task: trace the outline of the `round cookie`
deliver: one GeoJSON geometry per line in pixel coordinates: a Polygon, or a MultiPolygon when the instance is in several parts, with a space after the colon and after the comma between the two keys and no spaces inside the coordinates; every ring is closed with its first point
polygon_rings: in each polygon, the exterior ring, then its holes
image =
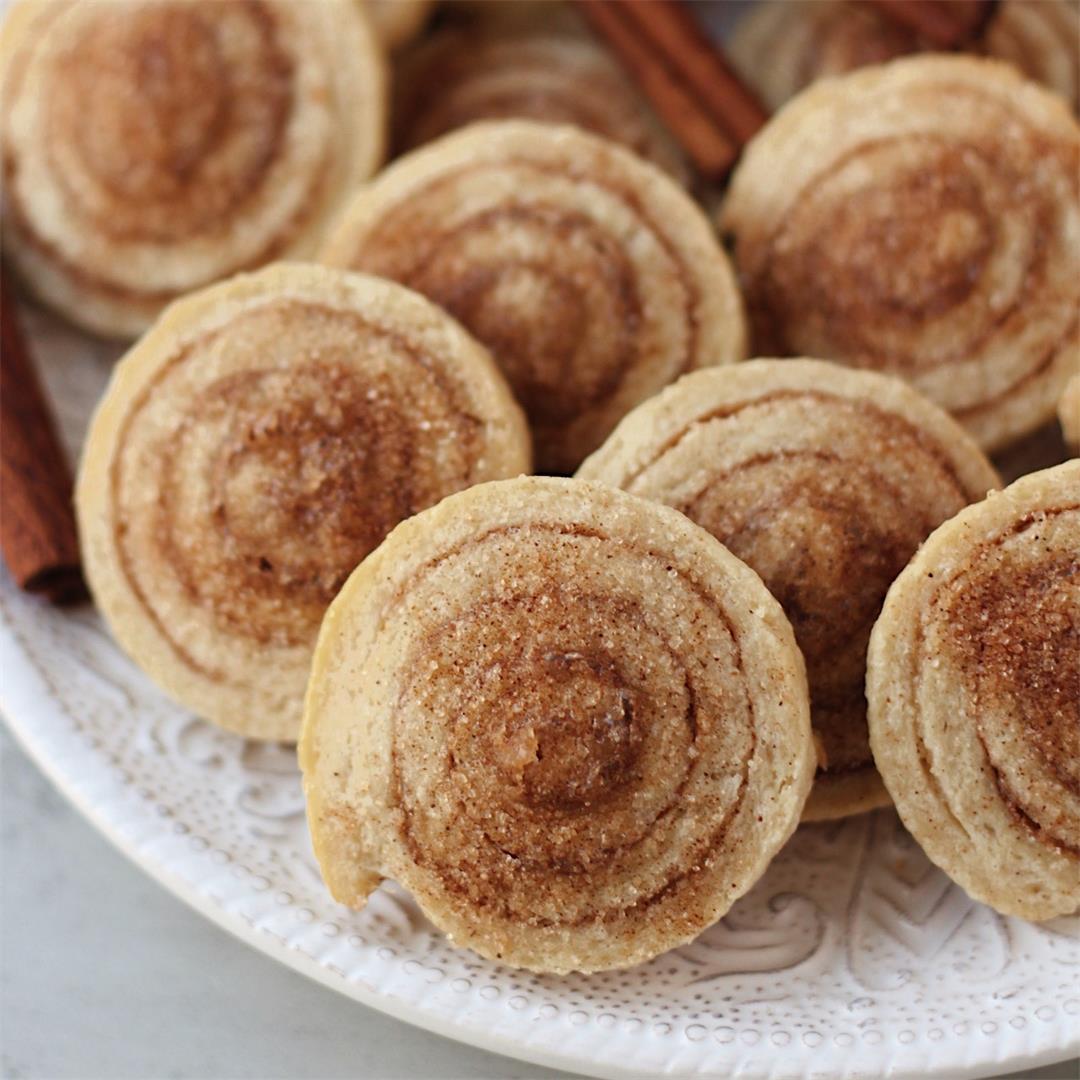
{"type": "Polygon", "coordinates": [[[750,313],[755,351],[762,355],[815,355],[904,377],[959,419],[988,451],[1003,447],[1051,419],[1066,378],[1078,361],[1077,311],[1080,304],[1080,128],[1059,97],[1020,77],[1006,64],[960,56],[921,56],[819,82],[795,98],[753,139],[734,175],[722,213],[723,227],[734,236],[736,260],[750,313]]]}
{"type": "Polygon", "coordinates": [[[1077,44],[1080,39],[1080,8],[1075,0],[1002,0],[987,28],[979,48],[988,56],[1010,62],[1023,74],[1057,92],[1076,110],[1080,105],[1080,49],[1077,44]]]}
{"type": "Polygon", "coordinates": [[[92,422],[78,481],[76,500],[85,570],[95,598],[120,645],[169,694],[199,715],[253,738],[292,740],[297,736],[312,648],[324,610],[357,563],[402,519],[471,484],[528,471],[531,461],[525,420],[486,351],[430,302],[393,283],[319,267],[284,263],[216,285],[175,303],[119,364],[92,422]]]}
{"type": "Polygon", "coordinates": [[[583,464],[577,475],[671,505],[705,528],[756,571],[787,612],[806,661],[819,763],[817,778],[803,817],[813,820],[853,814],[889,802],[873,764],[867,736],[864,688],[866,644],[887,590],[923,540],[940,523],[998,483],[996,473],[972,441],[953,420],[900,380],[812,360],[756,360],[690,374],[629,414],[603,446],[583,464]]]}
{"type": "Polygon", "coordinates": [[[568,34],[450,28],[428,39],[403,60],[396,83],[394,117],[395,144],[405,152],[449,131],[480,120],[519,119],[574,125],[622,144],[657,165],[685,185],[692,178],[685,157],[611,56],[592,39],[568,34]]]}
{"type": "Polygon", "coordinates": [[[876,14],[870,6],[841,0],[802,0],[797,4],[786,0],[760,0],[748,8],[736,26],[727,47],[732,64],[770,110],[776,110],[807,85],[821,78],[844,74],[852,70],[918,51],[921,43],[913,32],[876,14]]]}
{"type": "Polygon", "coordinates": [[[633,965],[689,940],[721,916],[753,883],[796,826],[815,768],[803,664],[786,618],[755,574],[681,514],[610,488],[562,479],[530,477],[474,487],[401,524],[352,576],[326,615],[313,663],[299,751],[315,852],[333,896],[358,907],[384,877],[401,882],[453,941],[506,964],[544,971],[596,970],[633,965]]]}
{"type": "Polygon", "coordinates": [[[893,586],[871,637],[867,685],[871,744],[880,771],[905,824],[930,858],[975,898],[1006,914],[1039,921],[1080,908],[1080,494],[1080,460],[1026,476],[941,525],[893,586]]]}
{"type": "Polygon", "coordinates": [[[672,179],[623,148],[570,126],[504,121],[471,125],[407,155],[362,189],[322,254],[325,261],[401,281],[445,307],[491,350],[530,418],[540,471],[571,472],[599,444],[623,414],[681,374],[696,368],[739,360],[745,355],[745,328],[741,301],[729,263],[703,213],[672,179]]]}
{"type": "MultiPolygon", "coordinates": [[[[764,0],[753,5],[737,26],[727,50],[740,73],[773,111],[813,81],[916,52],[933,50],[912,31],[876,14],[869,6],[845,0],[764,0]]],[[[1080,93],[1080,53],[1076,45],[1080,30],[1080,10],[1071,0],[1000,0],[980,41],[972,49],[1013,64],[1021,73],[1055,91],[1076,107],[1080,93]]]]}
{"type": "Polygon", "coordinates": [[[31,291],[70,320],[95,333],[120,339],[138,336],[174,297],[272,259],[310,256],[348,196],[375,169],[382,155],[386,104],[382,52],[355,0],[324,0],[309,5],[280,0],[117,0],[107,3],[22,3],[9,12],[0,37],[3,78],[2,147],[5,191],[5,252],[31,291]]]}

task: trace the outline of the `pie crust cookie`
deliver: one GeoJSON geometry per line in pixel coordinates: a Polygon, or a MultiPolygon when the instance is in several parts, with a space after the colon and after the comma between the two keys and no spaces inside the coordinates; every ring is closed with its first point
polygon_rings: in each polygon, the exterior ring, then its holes
{"type": "Polygon", "coordinates": [[[486,351],[433,304],[395,284],[321,267],[284,263],[219,284],[175,303],[119,364],[91,425],[77,487],[77,510],[86,572],[97,602],[121,647],[172,697],[199,715],[252,738],[296,739],[311,654],[324,610],[354,567],[402,519],[473,483],[519,474],[530,469],[528,435],[523,416],[486,351]]]}
{"type": "Polygon", "coordinates": [[[573,125],[620,143],[665,170],[685,186],[692,178],[686,158],[611,55],[591,38],[563,33],[451,27],[428,39],[402,59],[395,90],[394,127],[396,147],[406,152],[447,132],[480,120],[521,119],[573,125]]]}
{"type": "Polygon", "coordinates": [[[952,419],[900,380],[812,360],[756,360],[692,373],[627,415],[604,446],[582,464],[578,477],[610,484],[677,508],[715,536],[757,572],[788,614],[807,664],[813,721],[820,757],[817,778],[803,817],[811,820],[840,817],[889,803],[873,764],[866,727],[864,687],[866,643],[888,588],[924,539],[937,525],[999,483],[995,472],[973,441],[952,419]]]}
{"type": "Polygon", "coordinates": [[[354,573],[326,615],[316,651],[299,751],[316,855],[334,898],[358,908],[384,877],[408,887],[428,916],[458,944],[510,965],[558,973],[631,966],[691,939],[717,919],[752,885],[795,827],[812,780],[814,761],[803,663],[786,618],[755,574],[682,514],[610,488],[565,479],[532,477],[477,486],[402,524],[354,573]]]}
{"type": "Polygon", "coordinates": [[[539,471],[571,473],[628,410],[689,370],[744,358],[746,333],[741,299],[728,261],[704,213],[669,176],[616,144],[574,128],[523,121],[476,123],[400,158],[360,192],[322,254],[326,262],[384,276],[411,286],[451,312],[492,352],[531,420],[539,471]]]}
{"type": "MultiPolygon", "coordinates": [[[[738,24],[727,49],[737,69],[773,111],[803,88],[820,78],[842,74],[869,64],[880,63],[918,51],[933,51],[913,32],[876,14],[869,6],[847,0],[762,0],[752,6],[738,24]]],[[[1020,72],[1059,93],[1075,109],[1080,98],[1080,10],[1074,0],[1000,0],[978,47],[985,55],[1012,63],[1020,72]]]]}
{"type": "Polygon", "coordinates": [[[115,0],[104,3],[20,3],[10,11],[0,32],[3,102],[0,129],[5,194],[4,251],[32,293],[79,326],[104,336],[129,339],[144,331],[167,304],[181,294],[275,259],[311,256],[344,202],[378,165],[383,152],[386,103],[383,54],[355,0],[302,3],[277,0],[115,0]]]}
{"type": "Polygon", "coordinates": [[[761,355],[813,355],[902,376],[962,421],[987,451],[1005,446],[1052,419],[1065,381],[1080,360],[1077,315],[1080,305],[1080,128],[1063,100],[999,62],[961,56],[919,56],[816,83],[780,111],[749,145],[734,176],[722,213],[722,225],[734,238],[736,260],[750,315],[755,352],[761,355]]]}
{"type": "Polygon", "coordinates": [[[1080,908],[1080,493],[1080,460],[1026,476],[940,526],[893,586],[871,637],[867,681],[871,744],[879,768],[905,824],[930,858],[973,896],[1002,913],[1039,921],[1080,908]]]}

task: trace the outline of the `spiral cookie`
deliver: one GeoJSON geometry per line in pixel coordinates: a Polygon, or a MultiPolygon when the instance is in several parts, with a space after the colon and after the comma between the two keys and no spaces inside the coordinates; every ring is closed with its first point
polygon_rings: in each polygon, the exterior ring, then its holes
{"type": "Polygon", "coordinates": [[[737,70],[770,109],[775,111],[796,93],[819,78],[842,74],[866,65],[880,63],[918,50],[921,44],[914,33],[886,19],[878,17],[870,6],[841,0],[802,0],[798,4],[785,0],[761,0],[747,10],[728,42],[728,53],[737,70]]]}
{"type": "Polygon", "coordinates": [[[326,607],[353,568],[401,520],[467,485],[529,470],[525,421],[488,354],[439,309],[397,285],[322,267],[279,265],[219,284],[174,304],[121,362],[92,424],[78,483],[77,506],[84,558],[92,590],[119,643],[168,693],[200,715],[254,738],[295,739],[315,633],[326,607]]]}
{"type": "Polygon", "coordinates": [[[818,83],[777,114],[750,146],[737,170],[723,210],[723,224],[733,235],[757,352],[774,355],[816,355],[903,376],[962,421],[984,448],[997,449],[1051,419],[1068,373],[1078,360],[1077,313],[1080,302],[1080,129],[1060,99],[992,60],[925,55],[818,83]]]}
{"type": "Polygon", "coordinates": [[[812,778],[814,764],[803,664],[787,621],[756,575],[683,515],[606,487],[535,476],[475,487],[402,524],[355,572],[327,613],[316,650],[299,750],[315,851],[335,898],[358,907],[384,876],[401,882],[456,943],[508,964],[544,971],[594,970],[634,964],[690,939],[720,916],[750,887],[795,827],[812,778]]]}
{"type": "Polygon", "coordinates": [[[1080,450],[1080,371],[1071,377],[1067,384],[1060,401],[1058,410],[1061,427],[1066,441],[1074,450],[1080,450]]]}
{"type": "Polygon", "coordinates": [[[987,28],[980,47],[986,55],[1011,62],[1025,75],[1056,91],[1076,109],[1080,104],[1080,8],[1075,0],[1003,0],[987,28]]]}
{"type": "Polygon", "coordinates": [[[628,415],[601,449],[585,461],[578,474],[675,507],[701,525],[759,573],[788,615],[807,664],[813,723],[819,746],[819,773],[804,816],[810,819],[835,818],[889,802],[871,759],[866,727],[864,684],[866,643],[887,589],[925,537],[944,520],[997,484],[996,473],[957,423],[898,380],[810,360],[759,360],[690,374],[628,415]]]}
{"type": "Polygon", "coordinates": [[[423,293],[458,317],[492,352],[530,418],[541,471],[571,472],[627,411],[687,370],[742,359],[746,345],[741,302],[730,267],[702,212],[670,178],[622,148],[572,127],[506,121],[472,125],[417,151],[387,169],[358,196],[323,254],[326,261],[395,279],[423,293]]]}
{"type": "Polygon", "coordinates": [[[411,149],[451,130],[479,120],[518,118],[574,125],[620,143],[653,162],[685,184],[691,179],[686,160],[613,59],[591,39],[562,34],[495,32],[481,33],[452,29],[435,36],[415,50],[402,67],[395,106],[395,141],[402,150],[411,149]]]}
{"type": "MultiPolygon", "coordinates": [[[[822,77],[841,74],[868,64],[878,63],[928,48],[914,33],[876,14],[869,6],[844,0],[768,0],[754,5],[740,22],[729,45],[730,56],[740,72],[774,111],[805,86],[822,77]]],[[[1028,77],[1061,94],[1075,109],[1080,91],[1080,51],[1076,48],[1080,30],[1080,9],[1071,0],[1002,0],[976,47],[988,56],[1009,61],[1028,77]]]]}
{"type": "Polygon", "coordinates": [[[169,301],[184,292],[275,258],[310,255],[346,196],[373,171],[382,153],[385,100],[382,56],[356,0],[292,3],[285,0],[119,0],[107,3],[17,4],[3,26],[3,161],[5,173],[5,248],[29,288],[67,317],[95,333],[124,338],[140,334],[169,301]]]}
{"type": "Polygon", "coordinates": [[[1041,920],[1080,909],[1080,488],[1080,460],[1026,476],[940,526],[893,586],[871,637],[867,686],[871,742],[878,766],[904,822],[931,858],[973,896],[1006,914],[1041,920]]]}

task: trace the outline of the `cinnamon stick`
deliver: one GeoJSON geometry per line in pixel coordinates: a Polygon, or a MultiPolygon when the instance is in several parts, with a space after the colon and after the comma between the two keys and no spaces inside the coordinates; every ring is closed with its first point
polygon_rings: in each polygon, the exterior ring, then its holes
{"type": "Polygon", "coordinates": [[[983,33],[996,7],[996,0],[863,0],[884,18],[915,33],[929,45],[940,49],[953,49],[972,43],[983,33]]]}
{"type": "Polygon", "coordinates": [[[578,6],[592,27],[608,43],[702,174],[711,179],[720,179],[731,169],[742,147],[766,121],[769,115],[755,95],[742,83],[717,46],[706,35],[683,0],[578,0],[578,6]]]}
{"type": "Polygon", "coordinates": [[[72,475],[18,321],[13,292],[4,274],[0,273],[0,545],[12,577],[21,588],[61,604],[85,598],[86,590],[80,568],[78,540],[72,504],[72,475]]]}

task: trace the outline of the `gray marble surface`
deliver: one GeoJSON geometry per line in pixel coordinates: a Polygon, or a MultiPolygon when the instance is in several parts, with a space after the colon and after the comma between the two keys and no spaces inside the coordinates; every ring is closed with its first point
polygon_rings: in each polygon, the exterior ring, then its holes
{"type": "MultiPolygon", "coordinates": [[[[11,1080],[97,1080],[277,1078],[361,1078],[369,1080],[461,1078],[531,1080],[568,1075],[498,1057],[410,1027],[342,997],[275,963],[204,920],[134,867],[87,824],[51,786],[0,726],[0,811],[2,815],[0,902],[0,1075],[11,1080]]],[[[1035,1080],[1079,1080],[1080,1064],[1074,1062],[1022,1074],[1035,1080]]]]}

